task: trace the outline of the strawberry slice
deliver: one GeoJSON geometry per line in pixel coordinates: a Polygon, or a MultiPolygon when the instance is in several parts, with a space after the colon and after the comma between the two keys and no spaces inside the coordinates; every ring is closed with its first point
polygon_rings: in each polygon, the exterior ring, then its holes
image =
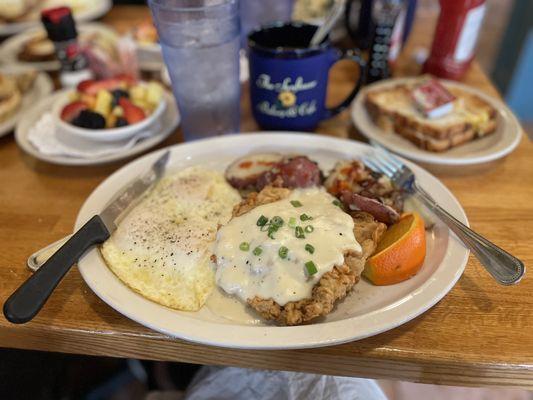
{"type": "Polygon", "coordinates": [[[119,105],[123,108],[124,112],[124,117],[129,124],[133,124],[142,121],[146,116],[144,110],[130,102],[127,98],[123,97],[119,97],[119,105]]]}
{"type": "Polygon", "coordinates": [[[61,119],[67,122],[70,122],[79,115],[81,111],[86,109],[88,108],[87,104],[81,101],[74,101],[64,106],[62,110],[60,115],[61,119]]]}
{"type": "Polygon", "coordinates": [[[91,95],[95,95],[101,90],[105,90],[112,91],[116,89],[122,88],[133,81],[129,78],[125,77],[116,77],[108,79],[100,80],[91,80],[93,79],[83,81],[78,84],[77,89],[79,92],[91,95]]]}

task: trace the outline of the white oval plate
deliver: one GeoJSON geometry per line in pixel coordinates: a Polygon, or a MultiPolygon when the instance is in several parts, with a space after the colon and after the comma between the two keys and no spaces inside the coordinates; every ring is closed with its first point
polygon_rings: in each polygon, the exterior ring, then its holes
{"type": "MultiPolygon", "coordinates": [[[[32,11],[32,17],[30,20],[10,23],[0,23],[0,36],[12,35],[30,29],[41,26],[40,17],[40,10],[50,7],[60,6],[61,5],[69,5],[69,0],[46,0],[44,1],[40,1],[40,4],[35,11],[32,11]]],[[[112,7],[112,0],[85,0],[85,3],[82,8],[75,12],[74,17],[77,22],[82,22],[91,21],[101,17],[107,13],[112,7]]]]}
{"type": "Polygon", "coordinates": [[[509,108],[500,101],[487,95],[479,90],[457,82],[442,80],[447,85],[460,88],[465,91],[473,93],[489,103],[497,110],[497,131],[484,138],[481,138],[441,153],[432,152],[421,149],[408,140],[393,132],[387,132],[376,125],[370,117],[364,105],[365,96],[367,91],[408,82],[418,78],[397,78],[375,83],[365,87],[357,96],[352,105],[351,112],[352,119],[358,130],[370,140],[376,142],[390,150],[410,159],[422,162],[445,165],[468,165],[488,162],[505,156],[514,150],[520,141],[522,129],[517,119],[509,108]]]}
{"type": "MultiPolygon", "coordinates": [[[[5,40],[0,46],[0,59],[3,64],[10,64],[15,63],[19,65],[24,65],[40,71],[58,71],[60,68],[60,64],[58,60],[29,62],[19,60],[18,55],[27,41],[44,32],[43,27],[37,27],[37,28],[22,32],[5,40]]],[[[114,30],[103,24],[99,23],[88,23],[84,24],[80,24],[77,28],[82,36],[98,32],[112,40],[116,43],[119,39],[118,35],[114,30]]]]}
{"type": "MultiPolygon", "coordinates": [[[[116,310],[134,321],[165,334],[194,342],[224,347],[248,349],[285,349],[327,346],[364,338],[396,327],[416,317],[437,303],[453,286],[463,272],[469,253],[449,232],[445,226],[438,224],[427,234],[428,251],[425,263],[418,275],[411,279],[396,285],[382,287],[374,286],[363,280],[357,284],[354,291],[320,322],[303,326],[281,327],[266,324],[250,325],[234,322],[204,306],[199,312],[183,312],[164,307],[144,298],[124,285],[106,266],[98,249],[92,249],[77,263],[81,274],[91,289],[104,301],[116,310]]],[[[175,170],[194,165],[200,165],[222,171],[236,158],[251,152],[268,151],[304,154],[319,162],[321,168],[327,172],[338,159],[351,159],[373,150],[370,146],[361,143],[317,135],[281,133],[233,135],[172,146],[169,169],[175,170]]],[[[77,217],[75,229],[79,229],[90,218],[101,211],[114,196],[119,188],[145,171],[165,149],[144,156],[119,169],[96,188],[83,205],[77,217]]],[[[424,188],[440,201],[441,205],[462,222],[467,223],[466,217],[459,203],[440,181],[413,163],[407,162],[424,188]]]]}
{"type": "Polygon", "coordinates": [[[179,124],[180,120],[180,116],[173,97],[170,93],[166,93],[166,107],[165,111],[161,117],[161,131],[139,142],[130,148],[116,153],[94,158],[79,158],[64,156],[53,156],[42,153],[29,142],[28,137],[29,130],[45,112],[51,111],[53,105],[58,97],[64,95],[64,91],[59,91],[43,99],[25,113],[25,118],[18,123],[15,132],[15,139],[18,145],[27,153],[38,159],[54,164],[65,165],[75,165],[79,166],[105,164],[134,156],[155,146],[172,134],[179,124]]]}
{"type": "MultiPolygon", "coordinates": [[[[22,98],[22,102],[17,112],[12,116],[6,120],[0,123],[0,137],[4,136],[13,131],[19,120],[21,120],[22,116],[26,114],[26,110],[35,103],[47,96],[53,91],[53,83],[47,74],[40,72],[37,75],[32,88],[25,93],[22,98]]],[[[30,68],[12,64],[12,65],[0,67],[0,72],[12,72],[16,73],[30,68]]]]}

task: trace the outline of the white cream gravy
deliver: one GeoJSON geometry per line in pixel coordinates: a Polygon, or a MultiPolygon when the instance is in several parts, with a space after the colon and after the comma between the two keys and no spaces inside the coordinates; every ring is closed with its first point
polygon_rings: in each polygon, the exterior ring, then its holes
{"type": "Polygon", "coordinates": [[[351,217],[334,204],[335,198],[321,188],[295,189],[288,198],[272,203],[259,206],[245,214],[234,218],[218,231],[214,251],[216,258],[216,282],[225,292],[232,294],[245,301],[256,296],[267,299],[271,298],[280,305],[310,297],[313,286],[319,281],[323,274],[329,271],[336,265],[342,265],[346,251],[361,252],[361,247],[355,238],[353,233],[354,223],[351,217]],[[275,216],[283,218],[283,225],[269,237],[267,225],[262,228],[256,223],[263,215],[270,221],[275,216]],[[305,265],[311,260],[316,268],[316,273],[310,275],[305,265]],[[297,238],[295,226],[303,228],[305,238],[297,238]],[[285,258],[280,257],[279,250],[283,246],[289,249],[285,258]],[[252,252],[259,246],[262,254],[257,255],[252,252]],[[312,255],[305,245],[311,245],[314,249],[312,255]],[[301,221],[303,214],[313,219],[301,221]],[[302,205],[295,207],[291,202],[298,202],[302,205]],[[295,220],[296,224],[290,224],[291,218],[295,220]]]}

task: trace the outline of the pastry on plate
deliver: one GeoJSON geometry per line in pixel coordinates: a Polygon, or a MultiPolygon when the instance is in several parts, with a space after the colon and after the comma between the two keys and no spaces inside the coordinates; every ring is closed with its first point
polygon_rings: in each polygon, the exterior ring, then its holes
{"type": "Polygon", "coordinates": [[[38,0],[2,0],[0,3],[0,20],[11,21],[15,21],[20,19],[24,17],[36,4],[38,0]]]}
{"type": "Polygon", "coordinates": [[[19,91],[15,80],[5,75],[0,74],[0,122],[2,122],[14,115],[19,108],[22,100],[20,91],[19,91]]]}
{"type": "Polygon", "coordinates": [[[38,62],[51,61],[56,60],[55,50],[54,47],[53,42],[49,40],[44,32],[40,32],[34,36],[24,43],[18,55],[18,60],[26,62],[38,62]]]}
{"type": "Polygon", "coordinates": [[[35,81],[37,77],[37,71],[33,70],[29,70],[14,74],[9,76],[14,79],[18,89],[23,95],[32,88],[35,81]]]}
{"type": "Polygon", "coordinates": [[[36,78],[37,73],[34,71],[27,71],[17,74],[8,74],[0,73],[0,122],[2,122],[13,116],[20,109],[23,94],[31,88],[36,78]]]}
{"type": "Polygon", "coordinates": [[[455,99],[449,112],[436,118],[429,118],[417,105],[413,98],[413,90],[428,78],[422,78],[410,83],[404,83],[372,90],[366,93],[365,104],[366,108],[373,121],[384,130],[391,131],[402,136],[421,148],[433,152],[442,152],[463,144],[488,135],[494,132],[497,126],[496,116],[497,112],[488,102],[474,94],[456,87],[450,87],[442,83],[455,99]]]}

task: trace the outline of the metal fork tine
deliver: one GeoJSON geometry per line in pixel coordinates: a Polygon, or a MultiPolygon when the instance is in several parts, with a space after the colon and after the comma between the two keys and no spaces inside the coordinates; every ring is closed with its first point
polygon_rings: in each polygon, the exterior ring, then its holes
{"type": "Polygon", "coordinates": [[[362,157],[362,160],[364,164],[374,171],[379,173],[383,173],[382,172],[370,159],[366,157],[362,157]]]}
{"type": "Polygon", "coordinates": [[[402,162],[391,153],[385,149],[381,147],[378,150],[381,155],[391,163],[398,169],[402,168],[404,166],[402,162]]]}
{"type": "Polygon", "coordinates": [[[386,175],[391,179],[394,173],[387,169],[383,164],[378,162],[378,160],[374,158],[375,159],[364,158],[364,163],[367,165],[372,169],[377,172],[382,173],[386,175]]]}
{"type": "Polygon", "coordinates": [[[387,174],[391,176],[395,174],[398,170],[394,167],[377,152],[374,155],[373,161],[379,166],[381,167],[380,169],[387,171],[387,174]]]}

